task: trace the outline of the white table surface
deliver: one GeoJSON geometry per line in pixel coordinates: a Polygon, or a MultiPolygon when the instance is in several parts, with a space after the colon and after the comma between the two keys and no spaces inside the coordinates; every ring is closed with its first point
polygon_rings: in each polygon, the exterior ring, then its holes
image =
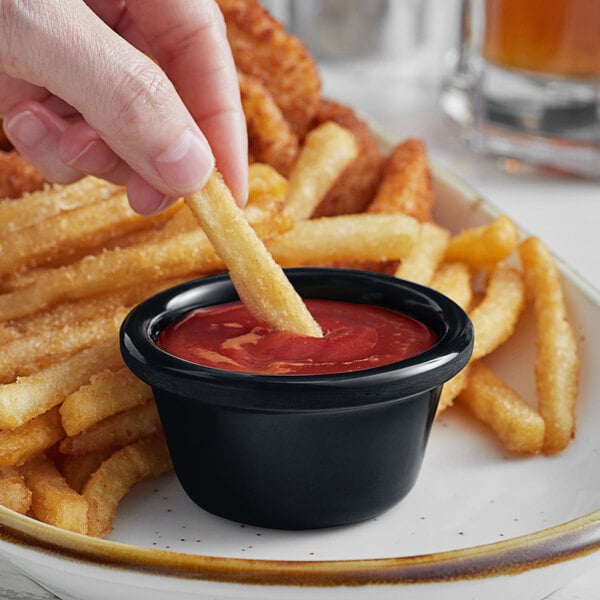
{"type": "MultiPolygon", "coordinates": [[[[508,174],[498,169],[493,161],[475,156],[457,140],[453,130],[437,110],[438,79],[434,65],[424,67],[400,69],[394,74],[391,69],[365,70],[346,66],[342,68],[323,65],[322,72],[324,93],[351,105],[374,119],[391,134],[400,138],[415,136],[425,139],[432,161],[452,170],[531,233],[539,235],[551,249],[596,288],[600,290],[600,264],[598,236],[600,229],[600,181],[587,181],[536,174],[508,174]]],[[[8,565],[0,557],[0,600],[47,600],[54,597],[8,565]]],[[[550,596],[547,600],[600,600],[600,567],[550,596]]]]}

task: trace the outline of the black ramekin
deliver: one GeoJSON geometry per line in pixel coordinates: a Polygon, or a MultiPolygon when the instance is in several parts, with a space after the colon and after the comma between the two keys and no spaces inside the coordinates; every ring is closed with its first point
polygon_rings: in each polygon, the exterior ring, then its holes
{"type": "Polygon", "coordinates": [[[319,528],[362,521],[378,515],[401,500],[412,489],[420,469],[443,384],[467,364],[473,348],[473,329],[467,314],[450,299],[426,287],[379,273],[332,268],[299,268],[285,270],[300,296],[372,304],[404,312],[431,327],[439,338],[432,348],[414,357],[382,367],[347,373],[301,376],[247,374],[201,366],[176,357],[160,349],[155,342],[159,331],[192,309],[234,301],[239,299],[228,275],[210,276],[175,286],[144,301],[131,312],[121,327],[121,352],[128,367],[152,388],[177,476],[189,497],[207,511],[242,523],[271,528],[296,529],[319,528]]]}

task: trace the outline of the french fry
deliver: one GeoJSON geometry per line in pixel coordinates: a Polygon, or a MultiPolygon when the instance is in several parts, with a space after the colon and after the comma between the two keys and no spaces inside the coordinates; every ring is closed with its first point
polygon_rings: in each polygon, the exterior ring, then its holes
{"type": "Polygon", "coordinates": [[[401,262],[394,276],[425,285],[430,285],[439,265],[444,257],[449,238],[448,231],[432,223],[427,222],[422,224],[419,234],[409,253],[401,262]]]}
{"type": "Polygon", "coordinates": [[[112,523],[120,500],[124,497],[134,484],[150,477],[157,476],[170,471],[172,467],[168,450],[162,435],[156,435],[138,441],[119,450],[102,463],[85,485],[82,494],[89,504],[88,534],[97,537],[105,537],[112,529],[112,523]]]}
{"type": "Polygon", "coordinates": [[[113,250],[86,257],[72,264],[42,272],[29,284],[0,295],[0,322],[26,316],[62,301],[93,296],[115,289],[188,275],[192,273],[211,272],[222,268],[222,263],[216,255],[212,246],[202,231],[191,231],[177,235],[165,240],[113,250]]]}
{"type": "Polygon", "coordinates": [[[119,354],[117,340],[110,338],[104,342],[83,350],[66,360],[26,377],[19,378],[16,382],[0,385],[0,429],[12,429],[22,425],[31,419],[44,413],[62,402],[64,398],[89,381],[91,375],[105,368],[115,368],[122,365],[122,360],[119,354]]]}
{"type": "Polygon", "coordinates": [[[440,265],[431,282],[431,287],[455,301],[464,310],[469,311],[473,297],[473,290],[471,284],[471,274],[469,268],[465,263],[457,262],[453,262],[440,265]]]}
{"type": "Polygon", "coordinates": [[[445,410],[453,405],[454,401],[467,385],[470,367],[470,365],[468,365],[444,384],[442,390],[438,404],[436,415],[438,415],[445,410]]]}
{"type": "Polygon", "coordinates": [[[236,205],[231,193],[219,174],[215,172],[202,190],[186,200],[218,254],[227,266],[232,280],[240,297],[250,311],[259,321],[277,330],[284,330],[300,335],[315,337],[322,337],[322,331],[289,281],[236,205]]]}
{"type": "Polygon", "coordinates": [[[0,467],[0,505],[22,514],[26,514],[30,510],[32,494],[31,491],[27,486],[23,477],[16,467],[0,467]]]}
{"type": "Polygon", "coordinates": [[[525,303],[525,290],[522,275],[515,269],[499,264],[490,275],[486,290],[484,299],[471,311],[470,315],[475,334],[474,346],[472,360],[478,359],[490,353],[508,339],[512,334],[525,303]]]}
{"type": "Polygon", "coordinates": [[[17,428],[0,431],[0,466],[19,466],[52,446],[65,437],[57,407],[56,407],[43,414],[30,420],[17,428]]]}
{"type": "Polygon", "coordinates": [[[313,126],[330,121],[334,122],[352,132],[358,148],[358,155],[337,179],[328,191],[315,210],[312,217],[333,216],[344,214],[362,213],[372,200],[380,180],[384,157],[380,147],[379,140],[367,121],[357,115],[356,111],[348,105],[325,98],[321,98],[313,126]]]}
{"type": "Polygon", "coordinates": [[[87,533],[88,525],[88,501],[70,487],[66,482],[52,461],[43,455],[35,458],[21,467],[21,471],[27,485],[32,490],[31,514],[41,521],[68,530],[83,534],[87,533]]]}
{"type": "Polygon", "coordinates": [[[14,198],[18,198],[28,193],[42,189],[45,184],[45,179],[38,170],[15,150],[11,150],[11,146],[8,140],[3,136],[3,132],[0,125],[0,200],[14,198]]]}
{"type": "Polygon", "coordinates": [[[536,326],[536,357],[535,364],[536,386],[539,410],[546,424],[546,431],[543,448],[544,454],[554,454],[565,448],[575,433],[575,408],[578,391],[579,366],[580,362],[577,345],[573,328],[568,319],[560,277],[557,266],[551,254],[542,242],[537,237],[530,237],[521,243],[519,250],[524,269],[524,274],[528,297],[532,299],[536,326]]]}
{"type": "Polygon", "coordinates": [[[478,419],[489,426],[508,450],[519,453],[537,453],[541,451],[544,440],[545,424],[539,413],[531,407],[510,387],[481,362],[477,361],[471,365],[466,388],[458,396],[457,401],[468,408],[478,419]]]}
{"type": "Polygon", "coordinates": [[[137,378],[126,367],[118,370],[105,370],[92,376],[89,383],[82,386],[72,394],[66,397],[59,409],[63,428],[68,436],[74,436],[113,415],[144,403],[153,396],[150,387],[137,378]]]}
{"type": "Polygon", "coordinates": [[[120,235],[142,229],[147,229],[159,222],[167,220],[182,205],[177,203],[153,217],[142,217],[130,208],[125,190],[119,190],[106,198],[51,217],[16,231],[6,233],[2,240],[2,259],[0,263],[0,276],[15,272],[24,267],[30,267],[62,257],[70,255],[77,256],[77,252],[97,247],[120,235]]]}
{"type": "Polygon", "coordinates": [[[59,470],[69,486],[79,493],[81,493],[85,485],[91,476],[101,465],[110,456],[115,452],[112,448],[106,448],[83,455],[60,455],[60,459],[59,470]]]}
{"type": "MultiPolygon", "coordinates": [[[[256,162],[249,165],[249,182],[248,202],[245,209],[254,205],[258,202],[260,204],[263,197],[275,198],[283,203],[286,197],[289,185],[287,179],[279,173],[272,166],[260,162],[256,162]]],[[[250,215],[246,212],[247,219],[252,222],[250,215]]]]}
{"type": "Polygon", "coordinates": [[[22,228],[34,225],[45,219],[90,203],[96,203],[99,199],[111,196],[119,187],[90,176],[82,179],[76,183],[64,186],[56,185],[27,195],[15,202],[0,202],[0,239],[3,239],[6,234],[22,228]]]}
{"type": "Polygon", "coordinates": [[[293,220],[298,221],[309,219],[335,182],[348,166],[358,156],[358,149],[353,133],[331,121],[322,124],[311,130],[306,137],[304,144],[289,176],[289,184],[285,208],[286,213],[291,216],[293,220]]]}
{"type": "Polygon", "coordinates": [[[83,455],[93,452],[109,449],[114,450],[160,431],[161,427],[157,411],[153,399],[143,404],[113,415],[72,437],[66,437],[60,442],[59,451],[64,454],[83,455]]]}
{"type": "Polygon", "coordinates": [[[37,334],[21,336],[0,346],[0,383],[9,383],[17,376],[30,375],[65,359],[79,351],[101,342],[117,334],[122,321],[128,313],[129,308],[119,308],[112,315],[91,319],[83,323],[64,324],[59,333],[56,329],[42,331],[37,334]]]}
{"type": "Polygon", "coordinates": [[[505,215],[501,215],[489,224],[465,230],[450,239],[446,252],[445,260],[449,262],[458,261],[466,263],[474,270],[489,267],[504,259],[516,249],[519,243],[519,236],[517,227],[511,219],[505,215]]]}
{"type": "Polygon", "coordinates": [[[382,178],[374,198],[368,208],[368,212],[379,213],[402,213],[412,216],[421,222],[430,221],[433,202],[430,167],[424,143],[420,140],[411,138],[397,145],[389,155],[384,166],[382,178]]]}
{"type": "Polygon", "coordinates": [[[403,215],[380,215],[358,214],[333,217],[325,217],[297,222],[292,230],[267,242],[268,247],[277,262],[284,266],[311,265],[322,265],[365,260],[370,261],[383,261],[404,258],[410,251],[418,235],[420,226],[416,219],[403,215]]]}

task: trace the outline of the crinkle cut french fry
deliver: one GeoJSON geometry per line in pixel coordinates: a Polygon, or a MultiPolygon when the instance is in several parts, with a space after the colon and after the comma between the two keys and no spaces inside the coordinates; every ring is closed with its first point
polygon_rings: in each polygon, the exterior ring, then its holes
{"type": "Polygon", "coordinates": [[[471,273],[469,268],[465,263],[457,262],[440,264],[430,284],[432,288],[449,297],[460,306],[464,310],[469,310],[473,297],[473,289],[471,283],[471,273]]]}
{"type": "Polygon", "coordinates": [[[405,215],[352,214],[333,217],[325,217],[297,222],[292,230],[267,242],[268,247],[278,263],[284,266],[313,265],[324,265],[344,262],[397,260],[405,257],[410,251],[418,235],[420,224],[414,219],[405,215]]]}
{"type": "Polygon", "coordinates": [[[358,156],[358,148],[353,135],[350,131],[333,122],[329,121],[319,125],[308,133],[289,177],[289,184],[285,208],[286,213],[296,221],[309,219],[335,182],[348,166],[358,156]]]}
{"type": "Polygon", "coordinates": [[[524,269],[524,274],[528,296],[532,299],[536,326],[536,354],[535,367],[538,408],[546,424],[546,434],[543,451],[547,454],[552,454],[563,450],[575,434],[575,409],[578,387],[580,360],[574,330],[568,318],[560,276],[557,266],[551,254],[544,244],[537,237],[531,237],[522,242],[519,250],[524,269]]]}
{"type": "Polygon", "coordinates": [[[230,192],[219,173],[215,171],[203,189],[186,200],[218,254],[229,270],[230,276],[241,299],[249,310],[259,321],[277,330],[282,330],[309,337],[322,337],[321,329],[298,294],[237,206],[230,192]]]}
{"type": "Polygon", "coordinates": [[[107,459],[90,478],[85,485],[82,494],[89,504],[88,534],[97,537],[103,537],[112,531],[112,524],[119,502],[128,492],[134,484],[150,477],[157,476],[170,471],[172,467],[168,450],[162,434],[158,434],[138,441],[119,450],[107,459]]]}
{"type": "Polygon", "coordinates": [[[472,357],[473,361],[490,353],[509,338],[512,334],[525,303],[525,291],[522,276],[516,269],[503,265],[499,265],[491,272],[483,300],[471,311],[470,315],[475,334],[474,348],[472,357]]]}
{"type": "Polygon", "coordinates": [[[173,277],[178,277],[197,272],[210,272],[222,268],[222,263],[208,240],[201,231],[190,231],[156,242],[116,249],[87,257],[72,264],[42,272],[31,283],[0,296],[0,322],[23,317],[64,300],[70,300],[97,295],[118,287],[127,287],[173,277]]]}
{"type": "Polygon", "coordinates": [[[414,217],[421,222],[430,221],[433,202],[433,197],[430,168],[425,146],[422,140],[409,138],[396,146],[386,160],[383,170],[382,178],[379,184],[375,197],[368,207],[368,212],[381,213],[402,213],[414,217]]]}
{"type": "Polygon", "coordinates": [[[151,217],[144,217],[134,212],[129,205],[125,190],[113,194],[92,204],[88,204],[54,216],[11,233],[6,233],[2,241],[2,260],[0,260],[0,276],[15,272],[24,267],[33,267],[56,258],[72,256],[78,251],[95,248],[118,236],[137,230],[149,228],[159,222],[167,220],[182,204],[177,204],[151,217]]]}
{"type": "Polygon", "coordinates": [[[401,278],[425,285],[430,285],[436,271],[441,261],[443,260],[449,238],[449,232],[434,224],[428,222],[422,224],[419,234],[410,252],[401,262],[395,273],[395,276],[401,278]]]}
{"type": "Polygon", "coordinates": [[[64,324],[60,331],[54,330],[41,331],[37,334],[19,337],[0,346],[0,383],[8,383],[18,376],[29,375],[63,360],[83,349],[101,342],[118,333],[120,325],[128,312],[128,308],[122,308],[116,310],[112,315],[88,320],[84,323],[64,324]]]}
{"type": "Polygon", "coordinates": [[[31,514],[41,521],[65,529],[86,535],[88,527],[88,501],[79,494],[68,485],[53,462],[42,454],[21,467],[21,471],[27,485],[32,490],[31,514]]]}
{"type": "Polygon", "coordinates": [[[89,381],[91,375],[106,368],[116,368],[123,365],[119,352],[117,339],[110,338],[104,342],[83,350],[68,359],[29,376],[20,378],[16,382],[0,385],[0,428],[7,429],[18,427],[33,418],[44,413],[53,407],[61,403],[64,398],[89,381]]]}
{"type": "Polygon", "coordinates": [[[492,428],[504,446],[511,451],[521,453],[537,453],[541,451],[544,438],[545,424],[539,413],[531,407],[510,387],[481,362],[475,362],[470,367],[467,386],[459,395],[457,401],[468,408],[477,418],[492,428]]]}
{"type": "Polygon", "coordinates": [[[492,266],[505,258],[517,248],[519,241],[519,235],[517,227],[511,219],[505,215],[501,215],[489,224],[465,230],[450,239],[446,252],[445,260],[449,262],[458,261],[464,262],[474,269],[492,266]]]}
{"type": "Polygon", "coordinates": [[[119,187],[96,178],[88,176],[75,183],[63,186],[57,185],[27,195],[14,202],[0,202],[0,239],[9,232],[33,225],[45,219],[90,203],[93,203],[100,199],[109,197],[117,191],[119,187]]]}
{"type": "Polygon", "coordinates": [[[60,442],[59,451],[64,454],[85,454],[109,448],[116,449],[155,433],[161,429],[160,420],[153,399],[145,403],[126,410],[109,417],[74,436],[65,438],[60,442]]]}
{"type": "Polygon", "coordinates": [[[0,466],[18,466],[51,447],[65,437],[57,407],[55,407],[43,414],[30,420],[17,428],[0,431],[0,466]]]}
{"type": "Polygon", "coordinates": [[[73,436],[109,417],[120,412],[144,403],[153,396],[150,387],[135,376],[126,367],[118,370],[105,370],[92,376],[89,383],[81,387],[63,401],[60,408],[61,421],[67,435],[73,436]]]}
{"type": "Polygon", "coordinates": [[[0,467],[0,506],[3,506],[21,514],[25,514],[30,510],[32,493],[26,484],[23,477],[17,468],[12,467],[0,467]]]}

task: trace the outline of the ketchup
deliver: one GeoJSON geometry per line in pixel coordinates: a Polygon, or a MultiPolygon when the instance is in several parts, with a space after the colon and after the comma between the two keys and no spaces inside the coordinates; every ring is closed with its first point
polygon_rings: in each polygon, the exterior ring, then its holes
{"type": "Polygon", "coordinates": [[[404,314],[378,306],[308,298],[306,305],[323,330],[323,338],[302,337],[287,332],[270,330],[259,324],[240,301],[194,310],[161,331],[157,339],[158,347],[178,357],[202,365],[227,370],[278,375],[302,375],[346,372],[367,369],[396,362],[416,355],[431,347],[436,342],[436,335],[424,324],[404,314]]]}

